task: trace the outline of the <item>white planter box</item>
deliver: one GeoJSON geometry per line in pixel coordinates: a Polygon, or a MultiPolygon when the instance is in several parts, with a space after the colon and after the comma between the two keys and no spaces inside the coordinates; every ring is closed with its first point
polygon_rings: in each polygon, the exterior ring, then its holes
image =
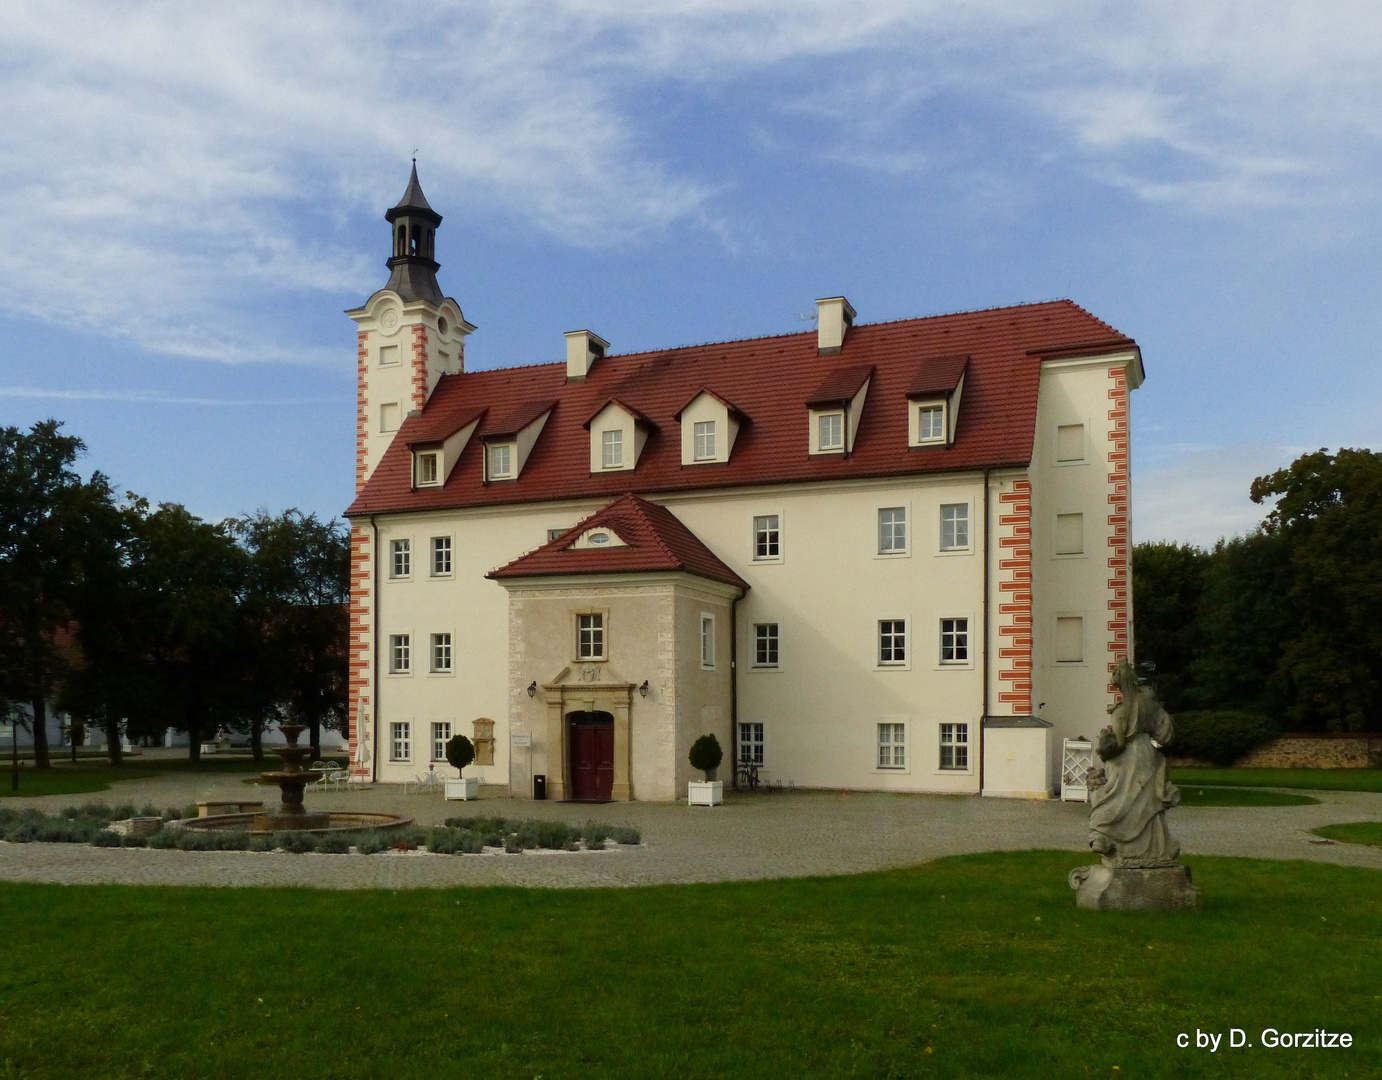
{"type": "Polygon", "coordinates": [[[688,783],[688,806],[698,805],[709,806],[721,805],[723,801],[723,781],[692,781],[688,783]]]}
{"type": "Polygon", "coordinates": [[[474,800],[479,798],[480,779],[476,777],[454,778],[445,779],[445,800],[474,800]]]}

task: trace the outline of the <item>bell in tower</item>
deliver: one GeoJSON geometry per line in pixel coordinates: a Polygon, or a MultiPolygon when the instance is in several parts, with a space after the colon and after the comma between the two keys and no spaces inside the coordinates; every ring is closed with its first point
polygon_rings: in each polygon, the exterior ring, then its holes
{"type": "Polygon", "coordinates": [[[409,184],[399,203],[387,211],[385,217],[393,230],[392,255],[387,262],[391,276],[386,288],[396,292],[403,301],[425,300],[438,305],[444,300],[435,275],[440,266],[435,260],[435,232],[443,219],[429,205],[421,189],[414,160],[409,184]]]}

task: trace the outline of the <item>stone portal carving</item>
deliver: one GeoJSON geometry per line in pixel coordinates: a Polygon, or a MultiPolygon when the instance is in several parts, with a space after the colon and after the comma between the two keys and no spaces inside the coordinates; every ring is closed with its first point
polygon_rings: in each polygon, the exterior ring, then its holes
{"type": "Polygon", "coordinates": [[[1088,781],[1090,808],[1090,847],[1102,855],[1101,866],[1076,868],[1070,875],[1070,886],[1077,891],[1077,905],[1089,908],[1196,908],[1200,892],[1191,884],[1190,871],[1179,862],[1180,847],[1167,830],[1165,813],[1180,802],[1180,793],[1167,777],[1166,755],[1161,751],[1174,737],[1174,724],[1149,688],[1139,687],[1134,668],[1124,659],[1113,675],[1123,698],[1112,713],[1112,723],[1101,732],[1095,749],[1105,766],[1090,770],[1088,781]]]}

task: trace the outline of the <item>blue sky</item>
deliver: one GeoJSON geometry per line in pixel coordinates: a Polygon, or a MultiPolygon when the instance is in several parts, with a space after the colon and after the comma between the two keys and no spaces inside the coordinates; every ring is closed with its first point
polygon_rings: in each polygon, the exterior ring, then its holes
{"type": "Polygon", "coordinates": [[[1149,380],[1134,397],[1134,530],[1137,538],[1211,542],[1261,519],[1245,494],[1250,480],[1313,448],[1382,445],[1382,380],[1377,376],[1382,7],[1371,3],[1121,2],[705,0],[418,3],[344,3],[216,4],[7,0],[0,24],[0,424],[61,417],[118,486],[213,517],[293,506],[335,516],[352,497],[354,328],[344,314],[385,282],[388,233],[381,213],[400,196],[415,147],[426,195],[446,220],[437,237],[441,284],[479,328],[466,347],[470,368],[561,360],[564,330],[589,326],[624,351],[804,330],[814,297],[845,293],[868,322],[1069,296],[1142,344],[1149,380]]]}

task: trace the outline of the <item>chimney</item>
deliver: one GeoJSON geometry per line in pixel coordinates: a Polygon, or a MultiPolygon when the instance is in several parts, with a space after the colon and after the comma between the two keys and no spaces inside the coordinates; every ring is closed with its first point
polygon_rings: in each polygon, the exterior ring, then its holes
{"type": "Polygon", "coordinates": [[[840,353],[846,332],[853,323],[856,313],[853,307],[844,296],[816,300],[818,311],[818,355],[831,355],[840,353]]]}
{"type": "Polygon", "coordinates": [[[595,361],[605,356],[609,348],[609,343],[589,330],[565,332],[566,346],[567,383],[584,381],[595,361]]]}

